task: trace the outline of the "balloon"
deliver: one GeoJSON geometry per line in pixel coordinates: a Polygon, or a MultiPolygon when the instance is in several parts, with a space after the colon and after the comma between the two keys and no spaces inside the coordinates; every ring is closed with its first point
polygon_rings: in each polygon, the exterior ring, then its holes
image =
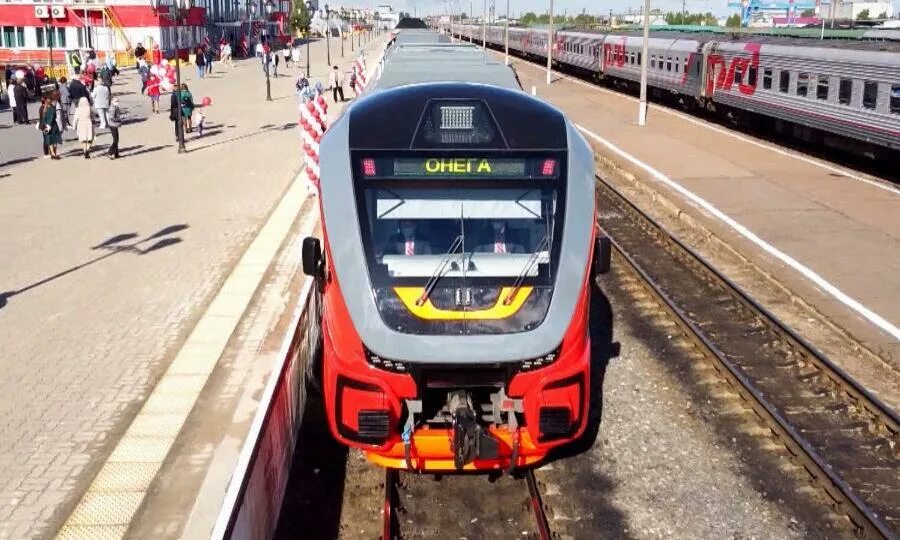
{"type": "Polygon", "coordinates": [[[159,70],[158,66],[154,65],[150,67],[150,73],[154,75],[159,75],[159,70]]]}
{"type": "Polygon", "coordinates": [[[173,87],[173,84],[167,79],[162,79],[160,86],[162,87],[164,91],[172,91],[173,87]]]}
{"type": "Polygon", "coordinates": [[[308,102],[307,104],[307,108],[310,113],[314,112],[315,110],[315,106],[312,102],[308,102]]]}
{"type": "Polygon", "coordinates": [[[162,59],[161,61],[161,65],[164,67],[168,66],[169,64],[169,63],[168,59],[162,59]]]}
{"type": "Polygon", "coordinates": [[[15,71],[15,77],[20,80],[24,79],[25,75],[24,71],[20,69],[15,71]]]}
{"type": "Polygon", "coordinates": [[[212,101],[210,97],[203,97],[201,102],[203,106],[210,106],[212,103],[212,101]]]}

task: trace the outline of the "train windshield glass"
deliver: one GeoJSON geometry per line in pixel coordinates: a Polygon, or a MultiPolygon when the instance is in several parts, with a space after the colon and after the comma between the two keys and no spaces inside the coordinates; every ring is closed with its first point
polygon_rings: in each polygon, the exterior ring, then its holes
{"type": "Polygon", "coordinates": [[[458,279],[500,278],[504,281],[514,280],[521,274],[532,284],[550,283],[552,256],[560,238],[554,227],[559,205],[557,189],[550,187],[477,187],[432,189],[413,186],[409,187],[370,187],[364,188],[362,226],[373,277],[377,281],[427,281],[439,271],[440,277],[451,281],[458,279]]]}

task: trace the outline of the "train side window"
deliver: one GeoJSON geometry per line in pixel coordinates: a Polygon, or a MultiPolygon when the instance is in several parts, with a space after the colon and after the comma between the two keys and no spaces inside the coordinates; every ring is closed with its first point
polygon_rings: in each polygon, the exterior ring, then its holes
{"type": "Polygon", "coordinates": [[[852,91],[852,79],[846,78],[841,78],[839,85],[839,94],[838,99],[840,104],[844,105],[848,105],[851,103],[852,91]]]}
{"type": "Polygon", "coordinates": [[[754,66],[750,66],[748,69],[748,85],[755,88],[757,84],[758,72],[757,68],[754,66]]]}
{"type": "Polygon", "coordinates": [[[764,69],[763,78],[763,88],[767,90],[772,89],[773,70],[771,69],[764,69]]]}
{"type": "Polygon", "coordinates": [[[666,69],[666,70],[671,72],[672,70],[672,59],[670,55],[668,58],[667,56],[666,69]]]}
{"type": "Polygon", "coordinates": [[[650,68],[655,68],[656,66],[656,57],[655,55],[651,55],[650,60],[650,68]]]}
{"type": "Polygon", "coordinates": [[[638,52],[637,55],[637,64],[640,65],[642,64],[642,52],[638,52]]]}
{"type": "Polygon", "coordinates": [[[820,75],[818,79],[816,94],[817,99],[822,100],[827,100],[829,91],[829,80],[828,76],[820,75]]]}
{"type": "Polygon", "coordinates": [[[890,112],[894,114],[900,114],[900,85],[895,84],[891,86],[890,101],[890,112]]]}
{"type": "Polygon", "coordinates": [[[743,74],[744,76],[741,66],[736,66],[734,70],[733,77],[733,84],[742,84],[744,79],[743,74]]]}
{"type": "Polygon", "coordinates": [[[875,109],[877,105],[878,83],[871,81],[866,81],[864,84],[863,98],[862,102],[865,109],[875,109]]]}
{"type": "Polygon", "coordinates": [[[674,63],[674,69],[676,73],[679,73],[680,71],[680,59],[676,57],[674,63]]]}
{"type": "Polygon", "coordinates": [[[783,69],[780,73],[779,90],[782,92],[786,93],[789,91],[790,79],[790,72],[783,69]]]}
{"type": "Polygon", "coordinates": [[[809,73],[803,72],[798,74],[797,85],[797,95],[805,97],[808,95],[809,73]]]}

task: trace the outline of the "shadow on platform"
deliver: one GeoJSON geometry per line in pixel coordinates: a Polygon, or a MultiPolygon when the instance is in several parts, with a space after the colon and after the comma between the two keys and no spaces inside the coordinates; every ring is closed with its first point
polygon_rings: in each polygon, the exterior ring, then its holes
{"type": "Polygon", "coordinates": [[[47,277],[19,289],[0,293],[0,310],[8,304],[9,299],[85,268],[120,253],[128,253],[136,255],[145,255],[182,242],[181,237],[171,235],[187,229],[190,225],[184,224],[178,224],[166,227],[148,236],[138,239],[139,233],[125,233],[114,236],[90,248],[92,250],[108,251],[106,253],[77,265],[47,277]]]}

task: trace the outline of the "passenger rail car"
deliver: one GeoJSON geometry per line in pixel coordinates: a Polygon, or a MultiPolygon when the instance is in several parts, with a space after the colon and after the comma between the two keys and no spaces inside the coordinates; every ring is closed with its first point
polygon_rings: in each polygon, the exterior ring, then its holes
{"type": "MultiPolygon", "coordinates": [[[[900,42],[840,42],[756,36],[730,40],[721,36],[686,36],[672,32],[653,32],[648,44],[648,59],[642,59],[642,36],[630,33],[595,33],[561,30],[554,34],[554,61],[559,65],[591,73],[599,78],[631,84],[639,82],[642,62],[648,61],[648,84],[653,91],[682,96],[682,102],[727,114],[751,113],[773,120],[775,129],[811,141],[823,140],[832,146],[846,146],[843,141],[857,141],[869,154],[878,154],[879,150],[900,150],[900,42]],[[839,141],[820,137],[816,134],[832,134],[845,138],[839,141]]],[[[511,51],[527,56],[547,59],[547,30],[509,28],[509,46],[511,51]]],[[[482,39],[481,26],[453,25],[453,33],[477,43],[482,39]]],[[[504,44],[504,30],[487,31],[487,44],[501,49],[504,44]]]]}
{"type": "Polygon", "coordinates": [[[551,449],[581,437],[589,417],[590,373],[589,305],[594,273],[608,267],[609,245],[596,231],[592,150],[561,112],[522,91],[503,63],[466,60],[475,47],[459,46],[460,62],[447,44],[406,44],[399,40],[372,92],[353,104],[329,130],[321,142],[321,205],[324,246],[314,237],[303,241],[303,269],[317,280],[322,300],[324,398],[331,430],[340,442],[363,449],[370,461],[387,467],[429,471],[500,470],[528,466],[544,458],[551,449]],[[471,82],[442,81],[452,72],[471,82]]]}

